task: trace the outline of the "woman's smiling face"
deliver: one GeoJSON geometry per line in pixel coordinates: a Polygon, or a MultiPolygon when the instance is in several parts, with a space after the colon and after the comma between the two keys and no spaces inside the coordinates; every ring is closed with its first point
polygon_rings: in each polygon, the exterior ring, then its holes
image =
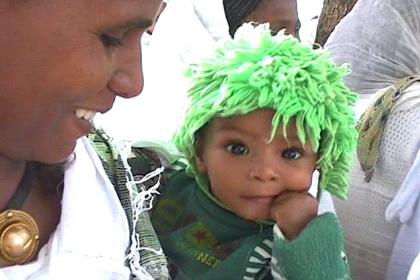
{"type": "Polygon", "coordinates": [[[0,158],[12,160],[29,160],[53,163],[63,161],[73,151],[77,139],[88,133],[91,128],[90,120],[96,112],[105,112],[111,108],[116,96],[131,97],[138,95],[143,87],[141,64],[140,36],[153,21],[156,12],[160,4],[161,0],[129,0],[119,1],[97,0],[49,0],[25,1],[5,0],[0,2],[0,74],[0,129],[2,134],[0,142],[0,158]]]}

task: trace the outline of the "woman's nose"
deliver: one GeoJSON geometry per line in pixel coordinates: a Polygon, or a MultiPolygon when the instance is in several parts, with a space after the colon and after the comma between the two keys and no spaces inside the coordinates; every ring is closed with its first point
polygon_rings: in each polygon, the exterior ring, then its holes
{"type": "Polygon", "coordinates": [[[141,48],[140,38],[138,38],[136,43],[131,44],[128,46],[123,46],[117,51],[115,59],[116,66],[112,77],[108,85],[109,89],[114,92],[118,95],[124,98],[129,98],[134,97],[140,94],[143,88],[144,83],[142,67],[141,48]]]}

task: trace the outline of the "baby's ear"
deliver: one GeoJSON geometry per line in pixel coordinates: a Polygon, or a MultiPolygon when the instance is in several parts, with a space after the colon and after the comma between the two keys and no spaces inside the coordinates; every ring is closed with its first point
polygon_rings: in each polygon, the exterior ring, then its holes
{"type": "Polygon", "coordinates": [[[202,173],[206,173],[207,170],[204,158],[204,140],[202,135],[198,135],[196,136],[195,149],[195,162],[198,170],[202,173]]]}
{"type": "Polygon", "coordinates": [[[205,162],[202,157],[200,157],[197,155],[195,159],[197,168],[199,172],[205,174],[207,170],[205,162]]]}

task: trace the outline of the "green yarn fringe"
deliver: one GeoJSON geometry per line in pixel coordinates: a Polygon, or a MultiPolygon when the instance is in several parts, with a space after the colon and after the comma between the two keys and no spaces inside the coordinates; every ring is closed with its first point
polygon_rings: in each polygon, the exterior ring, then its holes
{"type": "Polygon", "coordinates": [[[319,186],[340,198],[346,198],[348,183],[348,175],[354,150],[356,146],[357,134],[355,127],[355,117],[352,107],[357,99],[357,95],[349,90],[344,84],[343,79],[351,71],[347,65],[337,66],[323,49],[313,50],[310,46],[300,43],[297,39],[282,33],[272,36],[267,25],[244,24],[237,32],[234,40],[228,41],[218,48],[213,55],[196,65],[191,65],[187,73],[191,80],[192,86],[189,91],[191,105],[180,128],[173,138],[178,149],[184,154],[189,163],[187,171],[190,175],[196,177],[200,186],[209,192],[208,181],[197,169],[195,162],[195,135],[197,131],[216,117],[227,117],[247,114],[258,109],[271,108],[276,112],[272,120],[272,139],[279,128],[285,132],[291,121],[296,120],[299,140],[304,144],[307,140],[319,156],[317,167],[321,174],[319,186]]]}

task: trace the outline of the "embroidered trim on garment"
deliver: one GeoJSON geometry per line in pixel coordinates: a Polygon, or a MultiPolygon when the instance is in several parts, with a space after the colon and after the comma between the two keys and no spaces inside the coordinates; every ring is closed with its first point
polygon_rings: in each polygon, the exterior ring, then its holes
{"type": "Polygon", "coordinates": [[[379,149],[385,127],[390,113],[395,103],[402,95],[407,88],[415,82],[420,80],[420,76],[410,76],[396,81],[394,85],[390,86],[365,112],[361,117],[357,125],[360,135],[359,134],[357,153],[360,164],[365,176],[365,181],[369,182],[373,176],[375,164],[376,164],[379,154],[379,149]]]}
{"type": "Polygon", "coordinates": [[[130,268],[134,279],[169,279],[166,260],[155,232],[151,224],[148,213],[155,194],[157,186],[150,188],[147,192],[142,189],[137,189],[136,184],[144,182],[163,170],[160,169],[150,175],[145,176],[144,180],[136,182],[133,177],[129,166],[123,159],[120,152],[111,143],[110,137],[101,129],[97,129],[89,135],[89,137],[100,157],[106,173],[113,184],[129,221],[130,234],[130,245],[126,252],[127,258],[127,264],[130,268]]]}

